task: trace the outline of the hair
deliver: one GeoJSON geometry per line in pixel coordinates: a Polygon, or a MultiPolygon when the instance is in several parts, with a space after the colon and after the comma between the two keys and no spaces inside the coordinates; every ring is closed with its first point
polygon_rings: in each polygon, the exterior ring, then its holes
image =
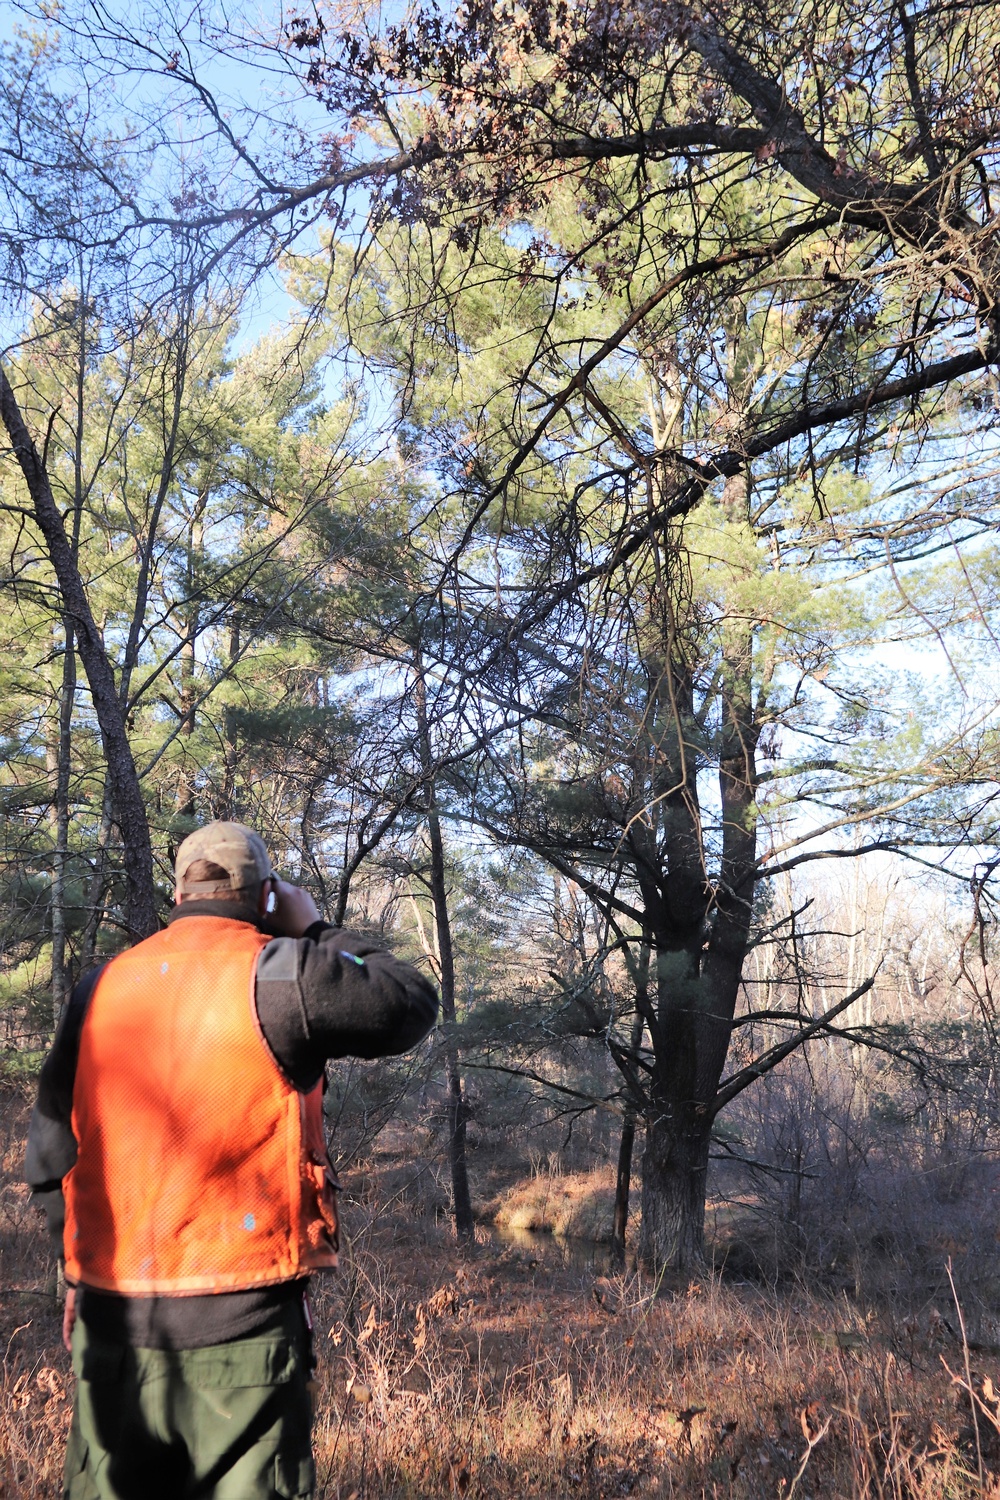
{"type": "Polygon", "coordinates": [[[184,869],[183,882],[206,883],[216,881],[225,888],[217,891],[192,893],[184,895],[183,899],[237,900],[255,901],[260,891],[260,883],[248,887],[232,888],[230,882],[230,874],[225,868],[210,860],[201,858],[193,861],[184,869]]]}

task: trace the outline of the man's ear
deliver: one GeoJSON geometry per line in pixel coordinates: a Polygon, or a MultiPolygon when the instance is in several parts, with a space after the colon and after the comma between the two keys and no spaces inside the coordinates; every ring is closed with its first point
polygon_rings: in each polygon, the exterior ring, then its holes
{"type": "Polygon", "coordinates": [[[174,892],[174,904],[178,905],[182,902],[184,898],[180,890],[179,886],[175,885],[174,892]]]}

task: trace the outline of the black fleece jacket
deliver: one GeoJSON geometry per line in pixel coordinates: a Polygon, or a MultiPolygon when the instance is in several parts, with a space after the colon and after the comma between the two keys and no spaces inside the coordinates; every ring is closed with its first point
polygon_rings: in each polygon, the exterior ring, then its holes
{"type": "MultiPolygon", "coordinates": [[[[263,950],[257,967],[256,1006],[262,1032],[281,1069],[298,1090],[308,1091],[320,1080],[327,1060],[350,1056],[366,1059],[403,1053],[420,1042],[436,1022],[438,1000],[434,988],[419,971],[357,935],[318,921],[301,938],[277,937],[263,950]]],[[[190,1297],[124,1298],[83,1288],[77,1312],[94,1332],[147,1348],[198,1348],[268,1327],[290,1297],[301,1296],[300,1282],[251,1291],[190,1297]]],[[[45,1209],[51,1234],[61,1255],[64,1212],[62,1180],[76,1161],[77,1145],[71,1126],[73,1092],[82,1026],[103,965],[86,973],[74,988],[40,1077],[38,1096],[29,1127],[24,1174],[36,1200],[45,1209]]],[[[246,921],[267,932],[269,923],[244,904],[214,900],[187,900],[172,910],[170,923],[201,914],[246,921]]]]}

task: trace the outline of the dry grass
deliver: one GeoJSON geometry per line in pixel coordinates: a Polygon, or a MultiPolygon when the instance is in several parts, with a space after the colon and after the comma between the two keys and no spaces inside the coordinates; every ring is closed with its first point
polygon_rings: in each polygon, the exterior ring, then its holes
{"type": "Polygon", "coordinates": [[[495,1222],[504,1229],[551,1233],[562,1237],[579,1238],[600,1243],[609,1242],[612,1236],[615,1178],[614,1168],[606,1165],[590,1171],[563,1175],[548,1169],[536,1172],[528,1180],[515,1184],[503,1197],[495,1213],[495,1222]]]}
{"type": "Polygon", "coordinates": [[[906,1329],[906,1347],[895,1347],[879,1323],[845,1304],[726,1285],[712,1277],[665,1294],[638,1276],[585,1278],[517,1252],[484,1246],[472,1263],[461,1263],[446,1243],[405,1244],[406,1282],[399,1279],[400,1226],[383,1225],[355,1257],[346,1300],[336,1294],[323,1300],[333,1360],[324,1360],[317,1452],[326,1495],[332,1496],[507,1495],[788,1496],[951,1496],[996,1493],[989,1472],[1000,1451],[990,1438],[989,1409],[979,1412],[985,1476],[980,1485],[968,1403],[940,1363],[942,1352],[961,1371],[961,1351],[941,1320],[929,1314],[906,1329]]]}
{"type": "MultiPolygon", "coordinates": [[[[483,1229],[475,1256],[462,1257],[423,1196],[391,1191],[403,1167],[389,1159],[348,1175],[345,1218],[354,1235],[341,1275],[316,1291],[318,1496],[333,1500],[468,1496],[672,1496],[782,1500],[819,1496],[927,1500],[1000,1493],[1000,1443],[996,1422],[1000,1358],[973,1352],[971,1370],[979,1434],[978,1451],[969,1394],[944,1365],[964,1381],[965,1358],[952,1309],[915,1305],[908,1313],[796,1288],[780,1292],[708,1275],[688,1285],[658,1288],[638,1273],[608,1278],[565,1266],[559,1253],[499,1244],[483,1229]]],[[[25,1101],[9,1098],[3,1115],[2,1282],[3,1341],[0,1494],[7,1500],[56,1496],[68,1409],[68,1363],[60,1345],[52,1260],[18,1181],[25,1101]]]]}

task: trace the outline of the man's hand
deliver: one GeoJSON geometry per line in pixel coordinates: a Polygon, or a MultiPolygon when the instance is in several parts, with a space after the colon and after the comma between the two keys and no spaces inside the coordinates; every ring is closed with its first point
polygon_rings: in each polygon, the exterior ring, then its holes
{"type": "Polygon", "coordinates": [[[301,937],[308,927],[321,919],[321,915],[312,896],[305,890],[273,877],[272,884],[276,905],[269,918],[272,926],[286,936],[301,937]]]}
{"type": "Polygon", "coordinates": [[[63,1342],[67,1351],[71,1351],[71,1338],[76,1319],[76,1301],[77,1291],[75,1286],[67,1287],[64,1309],[62,1331],[63,1342]]]}

